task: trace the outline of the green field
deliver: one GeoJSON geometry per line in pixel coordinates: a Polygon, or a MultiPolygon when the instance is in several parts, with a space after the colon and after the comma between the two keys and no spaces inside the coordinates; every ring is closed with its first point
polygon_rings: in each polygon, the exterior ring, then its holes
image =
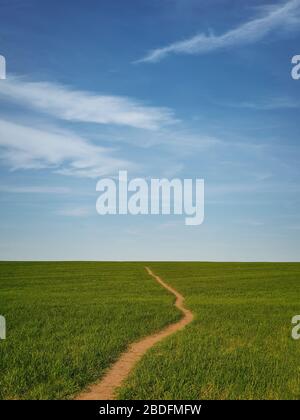
{"type": "MultiPolygon", "coordinates": [[[[300,342],[291,339],[291,318],[300,312],[300,264],[228,263],[147,263],[154,271],[186,297],[186,304],[195,314],[194,323],[159,344],[147,353],[119,392],[119,397],[127,399],[238,399],[266,398],[271,399],[300,399],[300,342]]],[[[7,321],[7,339],[0,342],[0,399],[62,399],[71,398],[88,384],[98,379],[106,369],[130,343],[179,319],[181,315],[173,306],[174,298],[146,274],[143,263],[0,263],[0,314],[5,316],[7,321]]]]}
{"type": "Polygon", "coordinates": [[[150,395],[156,399],[300,399],[300,342],[291,339],[291,318],[296,314],[300,314],[300,264],[182,263],[154,263],[150,265],[155,272],[186,296],[186,303],[196,316],[196,320],[185,329],[160,344],[146,355],[130,378],[119,396],[126,399],[134,398],[143,399],[150,395]]]}
{"type": "Polygon", "coordinates": [[[0,399],[62,399],[69,398],[100,377],[106,369],[130,343],[178,319],[181,315],[172,306],[173,298],[146,274],[143,265],[131,263],[0,263],[0,314],[6,316],[7,328],[7,339],[0,342],[0,399]]]}

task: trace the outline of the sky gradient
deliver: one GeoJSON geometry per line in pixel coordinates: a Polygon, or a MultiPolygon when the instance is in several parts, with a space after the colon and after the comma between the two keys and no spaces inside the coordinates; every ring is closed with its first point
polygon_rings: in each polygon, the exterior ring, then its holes
{"type": "Polygon", "coordinates": [[[300,53],[300,0],[273,1],[239,0],[132,0],[72,1],[0,0],[0,54],[6,57],[8,79],[0,81],[0,260],[200,260],[223,261],[300,261],[300,150],[299,141],[300,81],[291,79],[292,57],[300,53]],[[182,216],[99,216],[96,212],[96,183],[102,177],[116,177],[119,170],[128,170],[129,177],[158,178],[203,178],[205,182],[205,220],[201,226],[185,226],[182,216]]]}

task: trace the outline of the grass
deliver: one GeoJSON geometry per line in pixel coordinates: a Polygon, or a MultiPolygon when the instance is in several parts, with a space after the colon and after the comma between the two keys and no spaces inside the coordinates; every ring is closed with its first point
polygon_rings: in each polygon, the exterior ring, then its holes
{"type": "Polygon", "coordinates": [[[186,304],[194,313],[196,317],[195,321],[180,332],[164,341],[148,352],[131,375],[124,387],[119,391],[119,397],[129,399],[300,399],[300,342],[291,339],[291,320],[293,316],[300,313],[300,264],[286,263],[279,264],[265,263],[150,263],[151,268],[167,282],[179,290],[186,298],[186,304]]]}
{"type": "MultiPolygon", "coordinates": [[[[119,391],[119,397],[127,399],[300,399],[300,342],[291,339],[291,317],[300,313],[300,264],[226,263],[148,263],[150,267],[168,283],[180,291],[186,298],[186,305],[195,313],[195,321],[184,330],[167,339],[148,352],[119,391]]],[[[99,378],[129,344],[179,319],[181,314],[173,307],[174,298],[147,275],[143,263],[0,263],[0,314],[5,315],[7,322],[7,340],[0,342],[0,399],[68,399],[99,378]]]]}
{"type": "Polygon", "coordinates": [[[6,316],[7,328],[7,339],[0,342],[0,399],[68,399],[101,376],[106,369],[130,343],[178,319],[180,315],[172,306],[173,298],[146,274],[143,265],[132,263],[0,263],[0,314],[6,316]]]}

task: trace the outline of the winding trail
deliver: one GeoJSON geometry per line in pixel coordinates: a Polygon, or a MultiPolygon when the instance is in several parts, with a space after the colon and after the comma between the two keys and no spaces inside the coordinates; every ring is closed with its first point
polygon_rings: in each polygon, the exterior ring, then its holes
{"type": "Polygon", "coordinates": [[[192,312],[184,307],[184,297],[177,291],[166,283],[148,267],[145,267],[146,271],[161,285],[176,297],[175,305],[184,315],[181,320],[168,326],[159,332],[148,336],[130,345],[129,347],[109,369],[99,383],[94,384],[88,389],[76,397],[76,400],[111,400],[115,399],[115,391],[123,382],[128,376],[136,364],[146,352],[150,348],[160,341],[178,331],[184,328],[187,324],[191,323],[194,317],[192,312]]]}

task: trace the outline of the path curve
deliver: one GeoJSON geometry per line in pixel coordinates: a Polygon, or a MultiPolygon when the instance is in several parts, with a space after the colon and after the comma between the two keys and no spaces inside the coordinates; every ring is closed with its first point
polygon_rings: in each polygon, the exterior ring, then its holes
{"type": "Polygon", "coordinates": [[[184,328],[187,324],[191,323],[194,317],[192,312],[184,306],[184,297],[176,290],[167,284],[148,267],[145,267],[146,271],[161,285],[176,297],[175,305],[184,315],[180,321],[170,325],[159,332],[146,337],[137,342],[133,343],[129,347],[109,369],[100,382],[93,385],[87,390],[77,396],[75,400],[111,400],[115,399],[115,391],[123,382],[128,376],[136,364],[146,352],[150,348],[160,341],[178,331],[184,328]]]}

